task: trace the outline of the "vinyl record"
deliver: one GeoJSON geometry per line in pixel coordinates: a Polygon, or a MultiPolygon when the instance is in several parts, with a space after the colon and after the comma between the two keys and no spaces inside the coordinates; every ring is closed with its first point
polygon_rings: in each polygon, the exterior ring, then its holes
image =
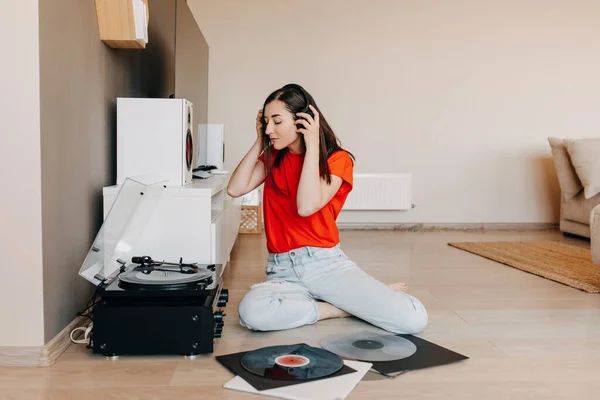
{"type": "Polygon", "coordinates": [[[242,358],[240,362],[243,368],[249,372],[262,377],[273,379],[296,380],[304,380],[322,378],[335,373],[341,369],[344,365],[343,361],[340,357],[325,350],[302,344],[300,345],[289,345],[273,346],[262,348],[246,353],[242,358]]]}
{"type": "Polygon", "coordinates": [[[123,272],[119,277],[121,286],[134,289],[138,288],[142,289],[146,288],[159,289],[180,289],[185,287],[192,286],[208,278],[212,275],[211,271],[202,269],[198,269],[196,273],[190,274],[183,274],[177,271],[160,271],[154,270],[149,273],[145,273],[141,271],[135,270],[123,272]]]}
{"type": "Polygon", "coordinates": [[[390,333],[380,333],[366,330],[345,335],[335,335],[324,339],[321,343],[322,347],[339,356],[362,361],[390,361],[402,359],[410,357],[417,351],[417,347],[412,342],[408,340],[390,333]]]}

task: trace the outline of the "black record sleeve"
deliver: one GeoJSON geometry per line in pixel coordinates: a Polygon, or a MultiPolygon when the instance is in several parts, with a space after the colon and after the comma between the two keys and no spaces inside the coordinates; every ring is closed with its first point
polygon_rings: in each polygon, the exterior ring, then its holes
{"type": "Polygon", "coordinates": [[[247,371],[241,364],[241,359],[248,351],[234,353],[225,355],[215,356],[216,360],[234,374],[240,376],[257,390],[261,391],[271,389],[309,382],[321,379],[326,379],[351,373],[356,372],[354,369],[344,364],[344,366],[337,372],[326,377],[313,379],[301,380],[288,380],[264,378],[247,371]]]}
{"type": "Polygon", "coordinates": [[[443,365],[469,359],[468,357],[445,348],[415,336],[406,334],[399,334],[397,335],[410,341],[415,344],[417,348],[417,352],[411,356],[400,360],[379,362],[372,362],[372,369],[384,374],[388,374],[396,372],[421,369],[443,365]]]}

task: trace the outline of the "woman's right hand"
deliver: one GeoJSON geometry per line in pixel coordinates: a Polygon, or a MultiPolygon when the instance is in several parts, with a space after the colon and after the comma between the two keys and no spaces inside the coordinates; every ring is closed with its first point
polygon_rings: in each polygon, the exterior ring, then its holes
{"type": "Polygon", "coordinates": [[[256,124],[257,140],[261,141],[261,143],[263,139],[262,132],[263,120],[262,122],[263,115],[263,111],[264,110],[260,109],[257,114],[256,120],[256,124]]]}

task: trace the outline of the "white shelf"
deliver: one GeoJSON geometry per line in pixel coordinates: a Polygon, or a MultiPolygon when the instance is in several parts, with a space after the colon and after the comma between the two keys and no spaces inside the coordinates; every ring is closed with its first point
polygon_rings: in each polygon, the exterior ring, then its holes
{"type": "Polygon", "coordinates": [[[211,222],[213,223],[219,218],[220,214],[224,213],[223,212],[223,209],[212,209],[211,212],[211,222]]]}
{"type": "MultiPolygon", "coordinates": [[[[239,199],[232,200],[225,191],[229,176],[215,176],[205,180],[195,180],[192,184],[184,186],[169,186],[156,206],[135,246],[134,253],[148,255],[158,259],[176,259],[180,257],[191,262],[221,264],[225,266],[229,260],[230,253],[238,233],[241,215],[241,205],[239,199]]],[[[117,196],[120,186],[115,185],[103,188],[104,198],[104,211],[105,219],[117,196]]]]}
{"type": "MultiPolygon", "coordinates": [[[[226,189],[229,178],[229,176],[220,175],[220,176],[216,175],[207,179],[194,179],[193,183],[185,186],[169,186],[167,189],[170,196],[178,196],[211,197],[226,189]]],[[[103,195],[116,195],[121,185],[111,185],[113,186],[103,187],[103,195]]]]}

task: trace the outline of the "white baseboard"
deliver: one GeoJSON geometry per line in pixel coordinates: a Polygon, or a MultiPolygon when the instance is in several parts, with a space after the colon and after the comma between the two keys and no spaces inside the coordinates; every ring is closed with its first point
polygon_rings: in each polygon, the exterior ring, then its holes
{"type": "Polygon", "coordinates": [[[14,366],[19,367],[26,366],[30,367],[39,366],[49,366],[55,363],[58,358],[72,343],[70,339],[70,332],[77,327],[88,325],[89,321],[86,317],[77,317],[51,340],[43,346],[17,347],[0,347],[0,366],[14,366]]]}
{"type": "Polygon", "coordinates": [[[502,230],[523,231],[537,231],[554,230],[558,229],[558,223],[376,223],[354,222],[339,222],[337,227],[341,230],[387,230],[410,231],[418,232],[437,231],[498,231],[502,230]]]}

